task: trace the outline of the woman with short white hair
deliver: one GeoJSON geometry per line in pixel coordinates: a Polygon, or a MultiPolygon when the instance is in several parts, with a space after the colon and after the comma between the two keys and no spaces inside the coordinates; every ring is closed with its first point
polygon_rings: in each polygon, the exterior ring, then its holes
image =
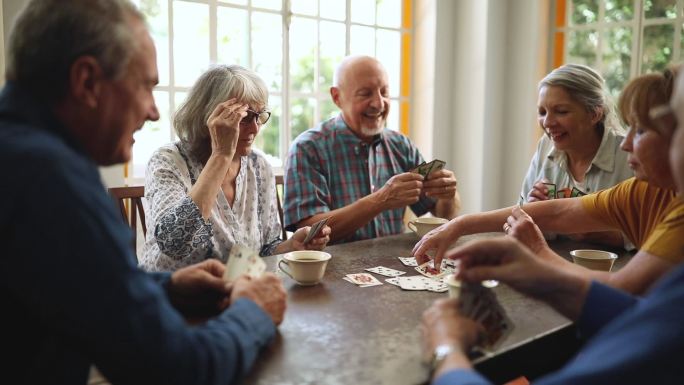
{"type": "Polygon", "coordinates": [[[145,195],[149,204],[149,229],[141,261],[142,268],[153,271],[171,271],[210,258],[217,258],[225,262],[233,245],[238,244],[257,251],[263,256],[296,250],[324,248],[328,241],[330,230],[327,226],[310,242],[303,244],[310,227],[300,228],[289,240],[283,241],[278,216],[274,175],[263,153],[251,148],[259,129],[269,120],[271,114],[268,110],[268,91],[264,82],[254,72],[236,65],[221,65],[208,70],[198,79],[174,118],[174,128],[180,140],[162,147],[154,153],[148,165],[146,176],[145,195]]]}

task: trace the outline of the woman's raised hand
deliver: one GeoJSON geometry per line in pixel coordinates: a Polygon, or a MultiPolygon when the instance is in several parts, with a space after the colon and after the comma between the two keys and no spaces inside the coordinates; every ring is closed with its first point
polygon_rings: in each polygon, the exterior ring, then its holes
{"type": "Polygon", "coordinates": [[[234,98],[222,103],[218,104],[207,120],[207,124],[211,140],[212,154],[229,156],[232,160],[235,151],[239,136],[240,122],[247,114],[248,105],[239,102],[234,98]]]}

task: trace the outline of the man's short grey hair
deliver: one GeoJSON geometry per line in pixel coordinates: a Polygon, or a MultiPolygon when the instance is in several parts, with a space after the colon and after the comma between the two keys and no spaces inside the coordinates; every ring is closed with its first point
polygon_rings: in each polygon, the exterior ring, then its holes
{"type": "Polygon", "coordinates": [[[610,95],[605,86],[605,82],[601,75],[594,70],[587,66],[578,64],[566,64],[554,70],[539,82],[539,89],[548,86],[559,86],[564,88],[571,98],[581,104],[590,112],[602,111],[602,117],[596,127],[602,132],[606,128],[620,134],[625,132],[624,128],[620,124],[615,111],[615,105],[610,95]]]}
{"type": "Polygon", "coordinates": [[[129,21],[136,18],[142,21],[144,17],[129,0],[31,0],[16,19],[10,36],[6,74],[7,80],[15,82],[31,92],[34,96],[53,102],[63,97],[67,92],[70,68],[76,59],[83,56],[93,56],[98,62],[109,79],[117,79],[122,76],[138,44],[134,38],[129,21]]]}
{"type": "Polygon", "coordinates": [[[263,80],[254,72],[238,65],[219,65],[211,68],[201,75],[188,94],[186,99],[176,112],[173,120],[175,132],[182,141],[188,144],[194,156],[205,163],[211,153],[211,143],[207,120],[217,106],[231,98],[237,99],[238,102],[248,104],[253,108],[262,108],[268,106],[268,89],[263,80]]]}

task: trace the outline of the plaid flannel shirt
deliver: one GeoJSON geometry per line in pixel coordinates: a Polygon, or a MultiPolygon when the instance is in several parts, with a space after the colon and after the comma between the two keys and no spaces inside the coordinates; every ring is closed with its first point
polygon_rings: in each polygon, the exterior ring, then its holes
{"type": "MultiPolygon", "coordinates": [[[[296,138],[290,149],[285,169],[284,222],[288,231],[294,231],[297,223],[315,214],[327,212],[349,205],[383,187],[392,176],[406,172],[423,162],[421,154],[408,138],[400,133],[386,129],[370,144],[364,142],[355,135],[346,124],[340,114],[303,133],[296,138]]],[[[349,237],[336,243],[373,238],[401,233],[404,228],[403,219],[405,208],[399,208],[384,211],[349,237]]],[[[420,201],[410,206],[414,213],[420,216],[435,206],[435,200],[421,195],[420,201]]]]}

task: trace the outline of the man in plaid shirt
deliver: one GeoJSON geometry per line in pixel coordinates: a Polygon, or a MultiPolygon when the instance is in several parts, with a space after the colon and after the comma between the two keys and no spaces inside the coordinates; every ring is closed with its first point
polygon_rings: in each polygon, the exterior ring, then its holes
{"type": "Polygon", "coordinates": [[[419,217],[429,211],[435,216],[450,219],[457,215],[460,205],[456,179],[452,171],[444,169],[430,173],[426,181],[421,174],[409,172],[424,161],[416,147],[402,134],[384,128],[390,105],[387,72],[375,58],[364,56],[352,56],[344,59],[336,71],[334,84],[330,90],[333,101],[341,110],[341,114],[299,135],[290,148],[285,173],[284,220],[286,228],[291,231],[329,217],[328,225],[332,228],[331,240],[338,243],[397,234],[403,232],[403,218],[406,205],[419,217]]]}

